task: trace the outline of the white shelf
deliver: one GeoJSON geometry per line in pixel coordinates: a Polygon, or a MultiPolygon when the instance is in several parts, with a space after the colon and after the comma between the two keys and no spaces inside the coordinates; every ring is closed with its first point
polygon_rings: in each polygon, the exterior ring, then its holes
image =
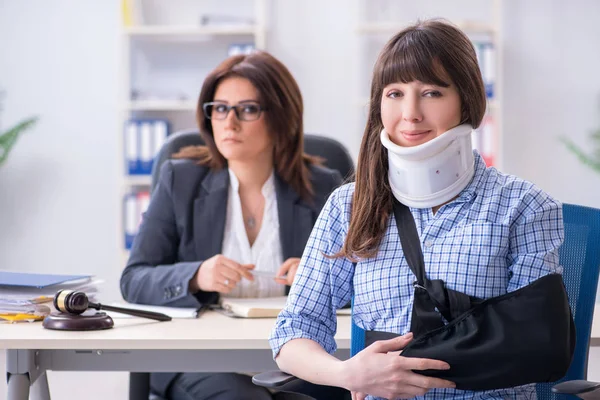
{"type": "MultiPolygon", "coordinates": [[[[202,68],[215,68],[224,58],[230,44],[253,43],[257,49],[266,49],[267,23],[267,0],[254,0],[252,9],[242,10],[244,14],[243,19],[203,25],[194,23],[197,15],[209,15],[214,11],[212,5],[197,1],[187,1],[185,6],[152,0],[136,0],[142,15],[151,16],[151,24],[119,27],[118,35],[121,42],[121,89],[116,100],[120,117],[115,131],[118,136],[120,165],[118,180],[121,191],[119,201],[120,215],[116,238],[118,247],[124,259],[119,268],[120,273],[129,252],[123,248],[126,217],[124,195],[150,190],[152,177],[148,175],[126,175],[127,167],[125,162],[126,146],[123,129],[128,120],[148,118],[167,119],[170,123],[170,132],[192,126],[197,106],[197,97],[192,94],[181,100],[175,95],[161,97],[152,94],[169,93],[184,93],[181,86],[188,87],[190,83],[197,86],[196,77],[184,76],[187,71],[196,71],[200,74],[207,72],[202,68]],[[175,62],[173,58],[183,51],[196,52],[175,62]],[[131,94],[134,89],[147,95],[131,99],[131,94]],[[180,75],[181,68],[185,73],[180,75]]],[[[229,7],[224,0],[222,7],[229,7]]],[[[141,207],[141,201],[137,201],[137,207],[141,207]]],[[[235,17],[242,17],[236,11],[235,17]]],[[[241,2],[245,0],[237,0],[232,3],[241,2]]]]}
{"type": "MultiPolygon", "coordinates": [[[[374,34],[391,34],[396,33],[403,29],[406,25],[392,22],[373,22],[371,23],[363,23],[358,25],[357,30],[359,33],[374,34]]],[[[488,34],[493,35],[495,31],[494,27],[488,24],[472,21],[465,21],[461,22],[454,22],[457,26],[468,34],[488,34]]]]}
{"type": "Polygon", "coordinates": [[[131,101],[126,105],[126,109],[132,111],[195,111],[197,105],[196,101],[182,100],[183,101],[173,100],[141,100],[139,101],[131,101]]]}
{"type": "Polygon", "coordinates": [[[127,186],[150,186],[151,184],[151,175],[126,175],[124,179],[127,186]]]}
{"type": "Polygon", "coordinates": [[[181,36],[187,36],[198,37],[210,35],[251,35],[255,34],[257,30],[262,28],[255,25],[230,25],[214,26],[208,27],[167,25],[161,26],[135,26],[125,28],[125,34],[134,37],[158,37],[181,36]]]}

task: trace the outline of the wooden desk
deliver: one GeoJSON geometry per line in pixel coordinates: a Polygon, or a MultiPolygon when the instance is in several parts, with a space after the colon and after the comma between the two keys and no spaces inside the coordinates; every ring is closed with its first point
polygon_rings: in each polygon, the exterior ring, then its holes
{"type": "MultiPolygon", "coordinates": [[[[27,400],[32,385],[32,398],[50,400],[45,371],[121,371],[144,372],[258,372],[276,369],[268,342],[268,338],[274,323],[275,319],[233,319],[214,312],[207,312],[198,319],[178,319],[163,323],[135,318],[115,318],[115,327],[110,330],[82,332],[52,331],[43,328],[41,323],[2,324],[0,328],[0,349],[7,349],[8,400],[27,400]]],[[[349,358],[350,336],[350,316],[339,316],[336,339],[339,349],[335,356],[341,359],[349,358]]]]}

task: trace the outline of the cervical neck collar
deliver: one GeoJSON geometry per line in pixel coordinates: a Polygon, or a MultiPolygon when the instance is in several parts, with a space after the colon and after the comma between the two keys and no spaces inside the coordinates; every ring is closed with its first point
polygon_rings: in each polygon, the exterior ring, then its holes
{"type": "Polygon", "coordinates": [[[384,128],[380,136],[383,146],[388,150],[389,168],[388,178],[393,194],[398,201],[410,207],[421,208],[428,208],[442,205],[454,198],[468,185],[474,174],[474,158],[471,141],[472,125],[463,124],[449,130],[437,137],[423,144],[412,147],[402,147],[393,143],[384,128]]]}

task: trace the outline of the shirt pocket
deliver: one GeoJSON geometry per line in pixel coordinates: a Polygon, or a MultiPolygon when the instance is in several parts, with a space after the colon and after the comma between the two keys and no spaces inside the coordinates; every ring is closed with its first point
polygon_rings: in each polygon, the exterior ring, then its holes
{"type": "Polygon", "coordinates": [[[496,223],[473,223],[455,229],[436,242],[431,252],[425,256],[425,264],[430,266],[428,275],[430,279],[443,279],[448,288],[481,298],[488,298],[506,293],[509,276],[507,257],[509,249],[509,226],[496,223]]]}

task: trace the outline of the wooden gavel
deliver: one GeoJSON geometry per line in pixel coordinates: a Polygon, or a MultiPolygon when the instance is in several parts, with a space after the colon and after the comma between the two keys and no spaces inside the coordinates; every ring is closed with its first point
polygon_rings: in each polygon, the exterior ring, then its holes
{"type": "Polygon", "coordinates": [[[61,312],[74,315],[80,315],[88,309],[102,310],[118,312],[124,314],[160,321],[169,321],[172,319],[170,316],[160,313],[150,311],[130,309],[119,307],[103,305],[99,303],[90,302],[86,294],[82,292],[70,290],[60,290],[54,295],[53,304],[56,309],[61,312]]]}

